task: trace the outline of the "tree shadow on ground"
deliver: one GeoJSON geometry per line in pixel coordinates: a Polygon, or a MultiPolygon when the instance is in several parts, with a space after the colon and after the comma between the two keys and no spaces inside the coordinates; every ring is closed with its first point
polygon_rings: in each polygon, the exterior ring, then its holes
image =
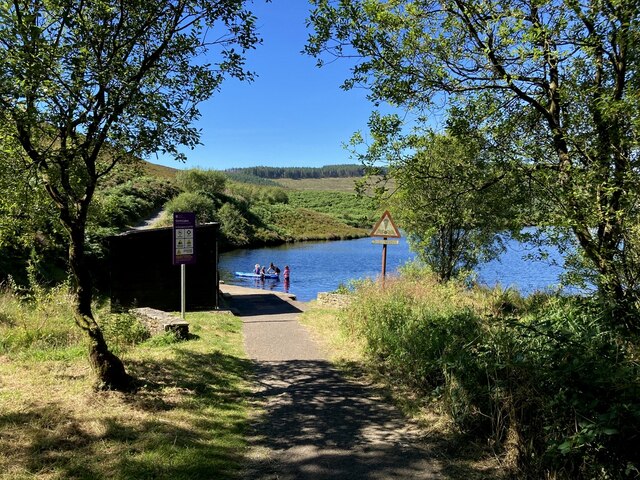
{"type": "Polygon", "coordinates": [[[289,480],[308,479],[363,479],[490,478],[493,472],[477,470],[460,462],[452,463],[447,460],[443,446],[451,446],[452,438],[423,438],[418,427],[408,423],[398,410],[383,401],[379,392],[367,385],[353,381],[347,381],[326,361],[294,361],[261,362],[256,365],[256,376],[259,382],[259,390],[256,395],[265,410],[252,427],[249,442],[252,452],[245,465],[244,478],[289,480]]]}
{"type": "Polygon", "coordinates": [[[90,392],[82,400],[87,402],[87,411],[70,409],[49,399],[30,402],[19,412],[0,412],[0,466],[11,467],[17,478],[62,478],[71,480],[108,478],[113,479],[236,479],[244,444],[243,439],[247,423],[244,406],[248,400],[247,379],[251,368],[249,361],[217,352],[209,353],[184,352],[177,350],[174,358],[156,362],[130,361],[128,365],[134,375],[146,381],[136,394],[125,394],[114,392],[90,392]]]}

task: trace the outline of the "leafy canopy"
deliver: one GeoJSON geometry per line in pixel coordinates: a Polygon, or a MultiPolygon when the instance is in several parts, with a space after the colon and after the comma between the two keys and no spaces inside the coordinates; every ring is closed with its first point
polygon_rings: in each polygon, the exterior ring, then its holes
{"type": "Polygon", "coordinates": [[[473,129],[489,143],[495,157],[505,159],[501,164],[534,184],[540,193],[534,200],[544,222],[570,228],[590,266],[596,270],[601,293],[618,305],[638,296],[640,288],[637,239],[639,175],[638,130],[640,123],[640,77],[638,71],[640,36],[640,6],[636,0],[603,1],[599,0],[392,0],[312,0],[315,7],[308,22],[314,29],[305,50],[318,58],[320,64],[338,57],[349,57],[353,63],[352,74],[343,87],[365,86],[373,102],[387,102],[419,113],[416,124],[425,129],[435,126],[433,113],[444,108],[452,131],[473,129]]]}

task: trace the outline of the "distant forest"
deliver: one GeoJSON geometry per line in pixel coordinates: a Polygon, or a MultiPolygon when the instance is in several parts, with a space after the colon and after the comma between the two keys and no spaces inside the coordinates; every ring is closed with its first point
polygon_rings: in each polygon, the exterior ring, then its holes
{"type": "Polygon", "coordinates": [[[278,179],[287,178],[292,179],[325,178],[358,177],[365,175],[365,169],[362,165],[350,164],[342,165],[329,165],[321,167],[272,167],[262,166],[243,168],[235,168],[224,171],[231,174],[244,174],[258,177],[266,179],[278,179]]]}

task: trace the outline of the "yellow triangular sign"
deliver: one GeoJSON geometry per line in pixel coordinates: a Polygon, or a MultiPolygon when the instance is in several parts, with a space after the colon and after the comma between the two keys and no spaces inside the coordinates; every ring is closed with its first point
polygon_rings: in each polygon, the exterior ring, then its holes
{"type": "Polygon", "coordinates": [[[380,219],[376,224],[369,236],[383,237],[388,238],[400,238],[401,235],[397,227],[393,221],[389,212],[385,211],[380,219]]]}

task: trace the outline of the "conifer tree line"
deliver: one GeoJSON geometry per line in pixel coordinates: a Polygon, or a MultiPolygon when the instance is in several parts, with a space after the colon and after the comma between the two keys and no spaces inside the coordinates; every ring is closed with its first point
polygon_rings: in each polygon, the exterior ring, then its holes
{"type": "Polygon", "coordinates": [[[279,179],[286,178],[290,179],[331,178],[343,178],[360,177],[365,174],[365,168],[363,165],[351,164],[342,164],[340,165],[328,165],[320,167],[276,167],[260,166],[244,168],[234,168],[225,170],[230,173],[242,173],[252,175],[260,178],[273,179],[279,179]]]}

